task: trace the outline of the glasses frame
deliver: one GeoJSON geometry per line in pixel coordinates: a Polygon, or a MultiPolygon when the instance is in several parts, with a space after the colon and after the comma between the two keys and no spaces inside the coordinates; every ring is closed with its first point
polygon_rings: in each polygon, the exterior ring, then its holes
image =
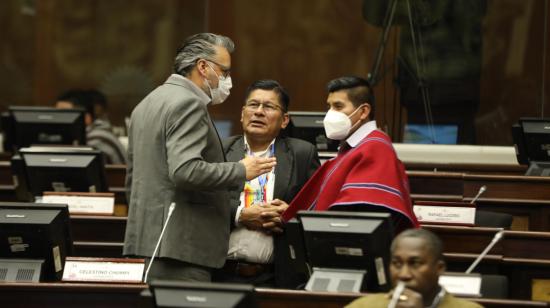
{"type": "Polygon", "coordinates": [[[230,66],[229,68],[225,66],[220,64],[215,61],[207,59],[203,59],[204,61],[209,62],[213,64],[217,65],[221,72],[221,75],[225,78],[231,76],[231,70],[230,66]]]}
{"type": "Polygon", "coordinates": [[[277,111],[275,110],[280,110],[283,114],[287,112],[282,107],[277,104],[268,103],[255,101],[248,101],[246,102],[245,103],[244,108],[252,111],[256,111],[260,109],[261,107],[265,112],[269,113],[277,111]],[[258,106],[256,107],[251,106],[251,104],[258,104],[258,106]],[[271,107],[267,109],[266,110],[266,106],[270,106],[271,107]],[[272,107],[274,107],[275,108],[270,108],[272,107]]]}

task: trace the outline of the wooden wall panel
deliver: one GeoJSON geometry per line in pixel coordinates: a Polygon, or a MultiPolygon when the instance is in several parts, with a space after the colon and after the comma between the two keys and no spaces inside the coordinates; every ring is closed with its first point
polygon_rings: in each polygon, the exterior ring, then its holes
{"type": "MultiPolygon", "coordinates": [[[[233,78],[234,88],[227,102],[213,110],[217,118],[227,118],[238,121],[246,87],[257,79],[269,78],[277,80],[288,89],[291,96],[290,110],[301,111],[326,111],[326,83],[332,79],[346,75],[354,75],[366,77],[371,68],[381,32],[379,28],[370,25],[361,18],[361,0],[346,1],[330,0],[306,1],[288,1],[268,0],[264,1],[244,0],[230,0],[226,1],[212,1],[209,10],[209,31],[229,35],[237,44],[233,60],[233,78]]],[[[395,111],[391,71],[376,89],[376,117],[380,125],[390,130],[395,111]]],[[[383,66],[390,66],[394,58],[396,41],[394,32],[390,40],[383,66]]],[[[240,132],[240,125],[236,126],[235,133],[240,132]]]]}
{"type": "Polygon", "coordinates": [[[50,105],[61,92],[74,87],[98,88],[108,95],[110,103],[111,117],[115,123],[121,124],[123,119],[144,96],[166,79],[171,72],[175,51],[186,36],[205,30],[205,1],[179,0],[156,1],[152,0],[131,1],[119,0],[105,1],[83,0],[50,0],[46,1],[7,1],[0,4],[0,12],[6,12],[7,18],[0,21],[8,31],[0,51],[6,61],[0,62],[1,70],[17,65],[14,69],[26,79],[22,82],[0,73],[2,108],[11,103],[23,104],[50,105]],[[19,98],[9,91],[21,84],[30,84],[24,98],[19,98]],[[29,7],[27,13],[21,12],[25,6],[29,7]],[[16,59],[12,65],[11,57],[16,59]]]}
{"type": "MultiPolygon", "coordinates": [[[[325,111],[326,83],[333,78],[350,74],[365,76],[370,71],[382,29],[370,25],[361,18],[362,0],[327,0],[305,1],[275,0],[168,0],[164,1],[146,0],[127,1],[61,0],[33,1],[7,0],[0,3],[0,111],[10,104],[50,105],[60,92],[72,87],[96,87],[107,93],[111,106],[111,117],[119,126],[137,102],[171,73],[175,50],[187,35],[207,30],[228,35],[235,40],[237,47],[234,57],[234,89],[227,103],[211,108],[215,118],[234,120],[234,133],[240,132],[239,117],[245,89],[253,81],[260,78],[275,78],[289,89],[292,98],[291,110],[325,111]]],[[[544,24],[544,1],[487,0],[487,12],[483,22],[483,60],[480,105],[476,118],[478,144],[503,145],[511,144],[509,126],[521,116],[541,116],[542,61],[544,24]]],[[[393,28],[382,67],[390,71],[375,89],[377,110],[375,119],[398,142],[405,119],[393,81],[395,70],[393,65],[398,49],[398,28],[393,28]]],[[[550,106],[546,102],[544,115],[549,116],[550,106]]],[[[550,76],[548,62],[545,68],[547,80],[550,76]]]]}

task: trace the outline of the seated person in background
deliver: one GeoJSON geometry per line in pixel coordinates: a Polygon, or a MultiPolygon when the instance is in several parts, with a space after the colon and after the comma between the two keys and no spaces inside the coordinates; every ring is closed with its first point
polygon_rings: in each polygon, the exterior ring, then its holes
{"type": "Polygon", "coordinates": [[[107,100],[104,94],[101,92],[97,90],[93,89],[86,91],[92,101],[94,110],[94,115],[96,120],[101,120],[101,121],[110,125],[110,123],[107,112],[108,112],[107,100]]]}
{"type": "Polygon", "coordinates": [[[98,100],[102,100],[106,102],[104,95],[100,92],[96,90],[69,90],[59,96],[55,105],[56,108],[67,109],[78,107],[83,108],[86,112],[85,117],[87,144],[99,150],[103,153],[107,164],[126,164],[127,160],[127,153],[123,146],[118,139],[113,133],[109,122],[95,117],[95,105],[98,100]]]}
{"type": "MultiPolygon", "coordinates": [[[[401,233],[393,240],[391,248],[390,275],[394,288],[400,280],[405,284],[405,288],[397,303],[396,307],[414,307],[420,308],[424,307],[453,308],[474,308],[482,306],[466,300],[456,298],[447,292],[439,284],[439,276],[445,271],[446,267],[442,251],[442,244],[439,238],[430,231],[423,229],[410,229],[401,233]]],[[[380,293],[364,296],[352,302],[345,308],[359,308],[363,307],[374,308],[387,308],[394,291],[387,294],[380,293]]]]}
{"type": "Polygon", "coordinates": [[[378,130],[374,118],[374,98],[367,80],[357,77],[340,77],[329,82],[327,104],[329,109],[323,121],[327,138],[341,141],[338,156],[324,163],[293,200],[289,207],[283,214],[283,220],[287,221],[294,217],[299,210],[315,210],[319,211],[330,210],[380,211],[388,211],[392,213],[394,226],[398,232],[407,228],[419,226],[418,222],[412,210],[407,177],[402,163],[397,157],[390,138],[383,132],[378,130]]]}
{"type": "Polygon", "coordinates": [[[248,155],[264,157],[276,156],[277,166],[268,173],[245,183],[243,191],[236,191],[233,196],[231,222],[232,230],[230,236],[229,249],[225,266],[214,275],[213,281],[247,283],[259,286],[274,286],[288,288],[294,288],[297,284],[295,275],[288,265],[289,253],[284,235],[280,235],[280,215],[287,207],[286,202],[290,201],[320,165],[316,149],[312,144],[298,139],[279,137],[279,132],[288,125],[289,119],[288,111],[289,97],[285,89],[275,80],[260,80],[255,82],[247,89],[245,103],[242,109],[241,120],[244,136],[234,136],[224,140],[223,145],[227,160],[236,162],[248,155]]]}

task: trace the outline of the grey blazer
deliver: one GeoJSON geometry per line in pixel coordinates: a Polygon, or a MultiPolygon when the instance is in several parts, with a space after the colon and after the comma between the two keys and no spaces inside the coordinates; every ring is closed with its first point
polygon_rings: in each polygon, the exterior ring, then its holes
{"type": "MultiPolygon", "coordinates": [[[[305,141],[293,138],[277,138],[275,142],[275,155],[277,162],[275,169],[274,199],[277,198],[289,203],[313,174],[320,165],[318,154],[315,148],[312,144],[305,141]]],[[[287,240],[284,235],[275,235],[274,240],[274,261],[276,286],[282,288],[294,288],[303,281],[298,281],[302,278],[297,276],[289,265],[289,256],[287,240]]],[[[235,136],[223,140],[224,149],[228,161],[238,161],[243,158],[245,154],[244,141],[242,136],[235,136]]],[[[231,215],[231,226],[234,227],[234,220],[239,203],[241,189],[237,191],[232,192],[231,215]]]]}
{"type": "Polygon", "coordinates": [[[207,111],[208,96],[189,80],[177,75],[172,75],[138,104],[132,113],[129,132],[128,168],[126,182],[129,205],[129,211],[125,237],[124,254],[136,256],[151,256],[153,252],[171,203],[175,202],[176,206],[161,243],[158,255],[208,267],[221,267],[224,263],[228,249],[230,209],[227,203],[229,190],[242,190],[245,180],[245,166],[236,162],[226,162],[219,137],[207,111]]]}

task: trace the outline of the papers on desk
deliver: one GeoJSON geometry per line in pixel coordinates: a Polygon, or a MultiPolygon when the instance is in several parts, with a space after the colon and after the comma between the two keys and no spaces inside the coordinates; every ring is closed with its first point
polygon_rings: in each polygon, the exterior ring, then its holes
{"type": "Polygon", "coordinates": [[[418,204],[418,203],[413,206],[413,210],[418,220],[421,224],[434,224],[459,225],[474,226],[475,220],[476,208],[468,204],[464,204],[464,206],[458,206],[455,204],[450,204],[447,206],[444,204],[439,205],[431,204],[418,204]]]}
{"type": "Polygon", "coordinates": [[[100,195],[87,193],[83,194],[78,193],[74,194],[69,194],[63,193],[59,194],[49,193],[45,193],[40,202],[47,203],[68,204],[70,214],[84,214],[107,215],[114,215],[114,194],[102,194],[100,195]]]}
{"type": "Polygon", "coordinates": [[[143,259],[114,259],[67,257],[65,264],[62,281],[73,282],[99,282],[122,283],[141,283],[145,265],[143,259]]]}
{"type": "Polygon", "coordinates": [[[443,286],[448,292],[455,295],[473,297],[481,297],[481,283],[482,279],[479,274],[475,274],[453,273],[447,272],[439,277],[439,284],[443,286]]]}

